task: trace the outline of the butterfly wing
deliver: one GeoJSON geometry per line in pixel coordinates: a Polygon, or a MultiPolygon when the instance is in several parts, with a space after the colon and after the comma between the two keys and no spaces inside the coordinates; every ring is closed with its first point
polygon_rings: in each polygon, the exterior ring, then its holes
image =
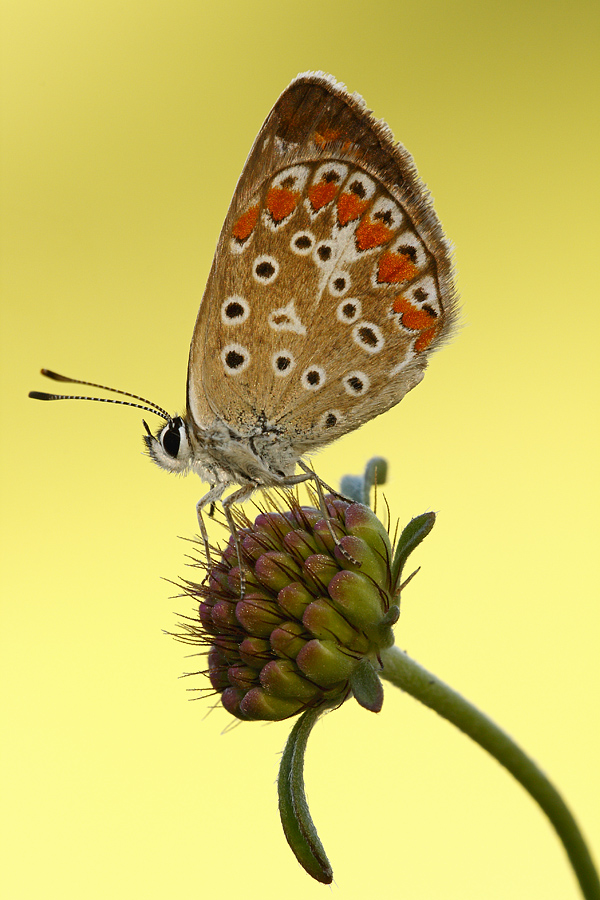
{"type": "Polygon", "coordinates": [[[409,153],[394,140],[387,126],[373,118],[361,98],[320,72],[298,76],[280,97],[260,131],[242,173],[222,231],[192,340],[188,379],[188,406],[198,422],[209,410],[240,433],[252,433],[261,424],[275,425],[299,453],[334,439],[391,407],[422,379],[428,356],[450,334],[456,311],[450,248],[409,153]]]}

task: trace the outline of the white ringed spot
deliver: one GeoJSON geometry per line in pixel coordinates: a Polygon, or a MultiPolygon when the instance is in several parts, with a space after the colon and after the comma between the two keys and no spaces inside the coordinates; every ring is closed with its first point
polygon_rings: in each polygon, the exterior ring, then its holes
{"type": "Polygon", "coordinates": [[[282,187],[287,189],[301,192],[305,186],[310,173],[310,168],[306,165],[296,165],[279,172],[273,179],[271,183],[271,187],[282,187]]]}
{"type": "Polygon", "coordinates": [[[310,254],[315,244],[315,239],[311,232],[307,231],[298,231],[292,237],[290,243],[291,250],[296,254],[302,256],[310,254]]]}
{"type": "Polygon", "coordinates": [[[438,317],[441,313],[441,305],[438,296],[438,292],[436,282],[432,276],[425,276],[412,284],[410,288],[404,292],[410,299],[414,303],[418,304],[421,309],[430,313],[432,320],[438,317]]]}
{"type": "Polygon", "coordinates": [[[353,397],[359,397],[364,395],[368,390],[370,386],[370,380],[364,372],[360,371],[352,371],[342,378],[342,383],[347,394],[353,397]]]}
{"type": "Polygon", "coordinates": [[[302,387],[306,390],[315,391],[322,387],[326,379],[326,374],[324,369],[319,366],[311,366],[304,371],[301,377],[301,381],[302,387]]]}
{"type": "Polygon", "coordinates": [[[221,319],[223,324],[227,326],[233,326],[242,324],[247,320],[250,314],[250,306],[246,299],[238,295],[233,295],[224,300],[221,306],[221,319]]]}
{"type": "Polygon", "coordinates": [[[384,345],[384,339],[381,331],[379,327],[373,323],[366,321],[362,321],[355,325],[352,331],[352,336],[355,343],[369,354],[374,354],[380,352],[384,345]]]}
{"type": "Polygon", "coordinates": [[[390,247],[391,252],[398,254],[405,253],[418,269],[424,268],[427,262],[427,254],[424,246],[416,234],[408,230],[399,235],[390,247]]]}
{"type": "Polygon", "coordinates": [[[330,161],[318,167],[312,180],[312,184],[316,184],[322,181],[330,182],[332,181],[339,185],[346,178],[348,171],[348,166],[338,162],[330,161]]]}
{"type": "Polygon", "coordinates": [[[333,261],[334,255],[334,249],[332,241],[323,241],[316,246],[313,258],[317,265],[321,267],[330,267],[333,261]]]}
{"type": "Polygon", "coordinates": [[[343,193],[350,193],[355,195],[361,200],[370,200],[374,195],[376,186],[375,181],[360,170],[352,170],[342,188],[343,193]]]}
{"type": "Polygon", "coordinates": [[[322,414],[319,420],[319,427],[325,430],[333,428],[340,424],[343,419],[342,413],[337,409],[331,409],[322,414]]]}
{"type": "Polygon", "coordinates": [[[271,358],[271,363],[273,371],[276,377],[284,377],[290,374],[295,367],[296,363],[294,356],[289,350],[284,349],[275,352],[271,358]]]}
{"type": "Polygon", "coordinates": [[[233,343],[225,346],[221,352],[221,359],[226,375],[236,376],[242,373],[249,366],[251,359],[251,355],[249,351],[244,345],[233,343]]]}
{"type": "Polygon", "coordinates": [[[337,319],[343,324],[351,324],[357,321],[360,317],[362,313],[362,308],[360,300],[353,298],[348,298],[339,303],[336,311],[337,319]]]}
{"type": "Polygon", "coordinates": [[[294,300],[292,300],[285,306],[272,311],[268,317],[268,323],[271,328],[276,331],[289,331],[297,334],[306,335],[306,328],[302,323],[295,310],[294,300]]]}
{"type": "Polygon", "coordinates": [[[253,263],[252,268],[252,273],[255,281],[261,284],[265,285],[273,283],[277,277],[279,270],[279,264],[275,258],[267,255],[263,255],[256,258],[253,263]]]}
{"type": "Polygon", "coordinates": [[[395,231],[401,226],[404,216],[402,209],[398,203],[385,195],[376,199],[370,212],[370,218],[374,221],[380,221],[390,229],[395,231]]]}
{"type": "Polygon", "coordinates": [[[349,290],[351,283],[350,275],[346,272],[338,271],[333,273],[329,281],[329,291],[334,296],[341,297],[349,290]]]}

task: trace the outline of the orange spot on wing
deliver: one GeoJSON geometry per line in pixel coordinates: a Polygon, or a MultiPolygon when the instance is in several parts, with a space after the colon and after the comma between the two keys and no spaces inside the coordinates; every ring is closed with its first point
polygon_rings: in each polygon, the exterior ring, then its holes
{"type": "Polygon", "coordinates": [[[333,181],[329,182],[322,181],[310,187],[308,191],[308,195],[311,206],[315,212],[319,210],[330,202],[335,196],[337,189],[337,184],[333,181]]]}
{"type": "Polygon", "coordinates": [[[428,347],[436,336],[439,329],[437,325],[422,332],[415,342],[414,348],[415,352],[422,352],[428,347]]]}
{"type": "Polygon", "coordinates": [[[314,139],[315,144],[321,147],[336,140],[340,135],[340,131],[333,129],[325,129],[320,132],[315,132],[313,140],[314,139]]]}
{"type": "MultiPolygon", "coordinates": [[[[435,316],[431,312],[414,306],[407,298],[400,295],[393,301],[393,312],[401,314],[402,325],[408,329],[417,331],[432,330],[432,324],[435,320],[435,316]]],[[[425,336],[421,334],[420,338],[425,336]]]]}
{"type": "Polygon", "coordinates": [[[401,253],[399,254],[389,251],[382,256],[379,264],[377,280],[381,283],[399,283],[414,278],[418,270],[417,267],[406,254],[401,253]]]}
{"type": "Polygon", "coordinates": [[[354,221],[360,217],[367,207],[369,202],[368,200],[362,200],[354,193],[344,193],[340,195],[337,204],[337,214],[339,225],[344,226],[349,222],[354,221]]]}
{"type": "MultiPolygon", "coordinates": [[[[322,129],[324,130],[314,133],[313,140],[316,145],[322,149],[327,145],[332,143],[340,139],[341,133],[340,129],[322,129]]],[[[341,147],[341,151],[346,152],[351,145],[351,141],[348,139],[344,141],[341,147]]]]}
{"type": "Polygon", "coordinates": [[[289,216],[295,209],[300,196],[298,192],[292,191],[286,188],[273,187],[268,192],[266,200],[266,207],[272,218],[276,222],[280,222],[289,216]]]}
{"type": "Polygon", "coordinates": [[[357,228],[355,236],[357,246],[360,251],[383,245],[390,240],[394,232],[382,222],[373,222],[368,215],[357,228]]]}
{"type": "Polygon", "coordinates": [[[246,241],[252,232],[258,219],[259,209],[258,204],[257,206],[252,207],[240,217],[233,227],[233,231],[232,231],[234,238],[241,242],[246,241]]]}

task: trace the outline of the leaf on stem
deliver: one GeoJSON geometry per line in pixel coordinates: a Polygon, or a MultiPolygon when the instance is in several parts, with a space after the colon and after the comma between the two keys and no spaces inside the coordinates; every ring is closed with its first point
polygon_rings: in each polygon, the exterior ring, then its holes
{"type": "Polygon", "coordinates": [[[303,781],[304,758],[308,737],[322,710],[309,709],[299,718],[291,732],[282,756],[278,778],[279,808],[283,829],[287,840],[297,859],[310,876],[322,883],[331,884],[333,877],[333,872],[324,850],[309,812],[303,781]]]}
{"type": "Polygon", "coordinates": [[[392,565],[392,585],[396,593],[401,582],[402,571],[410,553],[417,547],[433,528],[436,517],[434,512],[428,512],[414,518],[403,530],[397,544],[392,565]]]}

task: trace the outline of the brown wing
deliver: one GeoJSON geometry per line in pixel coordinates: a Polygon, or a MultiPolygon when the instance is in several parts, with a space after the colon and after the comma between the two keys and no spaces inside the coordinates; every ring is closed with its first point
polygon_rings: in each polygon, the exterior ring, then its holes
{"type": "Polygon", "coordinates": [[[264,422],[279,427],[300,452],[338,437],[398,402],[422,377],[429,353],[449,334],[456,309],[449,250],[426,191],[406,150],[395,143],[387,126],[372,117],[362,101],[328,76],[311,73],[297,77],[280,97],[258,135],[239,182],[223,228],[191,344],[187,402],[200,421],[205,397],[212,411],[237,430],[248,433],[264,422]]]}

